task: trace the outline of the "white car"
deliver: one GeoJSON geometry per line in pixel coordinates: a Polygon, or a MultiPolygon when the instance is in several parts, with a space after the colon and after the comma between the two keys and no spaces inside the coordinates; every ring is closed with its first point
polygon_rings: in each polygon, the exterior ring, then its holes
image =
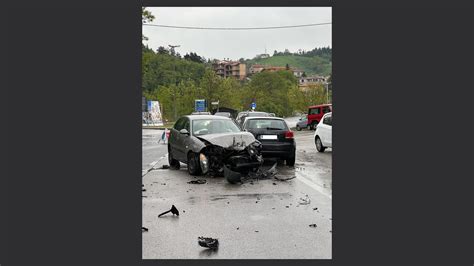
{"type": "Polygon", "coordinates": [[[324,150],[328,147],[332,148],[332,112],[329,112],[324,115],[321,119],[319,123],[317,124],[315,133],[314,138],[317,150],[320,152],[324,152],[324,150]]]}

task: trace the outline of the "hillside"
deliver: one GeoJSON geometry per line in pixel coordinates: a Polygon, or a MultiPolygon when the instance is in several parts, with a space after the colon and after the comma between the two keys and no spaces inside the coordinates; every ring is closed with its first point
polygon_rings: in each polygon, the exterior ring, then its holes
{"type": "Polygon", "coordinates": [[[245,60],[248,69],[251,65],[258,64],[268,65],[275,66],[280,66],[284,67],[287,63],[291,67],[299,68],[305,71],[307,75],[322,75],[326,76],[331,73],[332,63],[328,58],[319,56],[313,56],[287,55],[275,55],[268,58],[262,59],[255,59],[245,60]]]}

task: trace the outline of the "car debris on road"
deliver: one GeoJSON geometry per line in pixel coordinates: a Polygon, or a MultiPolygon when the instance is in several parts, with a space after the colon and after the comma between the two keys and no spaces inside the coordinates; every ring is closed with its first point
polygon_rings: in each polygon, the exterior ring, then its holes
{"type": "Polygon", "coordinates": [[[175,206],[173,204],[171,208],[171,209],[158,215],[158,217],[160,217],[170,212],[174,215],[179,216],[179,212],[175,206]]]}
{"type": "Polygon", "coordinates": [[[147,228],[142,226],[142,232],[147,232],[150,230],[147,228]]]}
{"type": "Polygon", "coordinates": [[[217,249],[219,244],[218,239],[211,238],[207,237],[201,237],[203,236],[199,237],[198,238],[198,244],[202,247],[204,247],[212,249],[217,249]]]}
{"type": "Polygon", "coordinates": [[[315,224],[310,224],[309,227],[313,227],[316,228],[318,226],[315,224]]]}
{"type": "Polygon", "coordinates": [[[205,184],[207,181],[204,179],[200,179],[196,180],[192,180],[186,183],[191,184],[205,184]]]}

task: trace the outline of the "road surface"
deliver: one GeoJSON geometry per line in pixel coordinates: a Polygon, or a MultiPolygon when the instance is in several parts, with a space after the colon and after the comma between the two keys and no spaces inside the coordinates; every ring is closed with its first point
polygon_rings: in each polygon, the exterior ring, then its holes
{"type": "MultiPolygon", "coordinates": [[[[142,232],[142,259],[332,259],[332,150],[328,149],[323,153],[317,153],[313,138],[314,131],[303,130],[295,133],[295,138],[297,145],[296,167],[292,168],[278,164],[278,178],[297,177],[288,181],[279,181],[275,179],[262,180],[236,185],[229,184],[223,177],[194,177],[187,173],[186,165],[182,164],[180,170],[160,169],[162,165],[167,165],[167,145],[158,142],[161,136],[162,130],[143,130],[143,181],[144,185],[142,223],[150,231],[142,232]],[[199,236],[219,238],[219,248],[215,251],[200,247],[196,241],[199,236]],[[158,218],[157,214],[170,209],[174,204],[180,212],[179,217],[169,214],[158,218]],[[188,184],[187,181],[205,179],[206,184],[188,184]],[[303,206],[301,198],[310,200],[309,204],[303,206]],[[309,226],[316,223],[316,227],[309,226]]],[[[264,167],[271,167],[273,163],[268,161],[264,167]]]]}

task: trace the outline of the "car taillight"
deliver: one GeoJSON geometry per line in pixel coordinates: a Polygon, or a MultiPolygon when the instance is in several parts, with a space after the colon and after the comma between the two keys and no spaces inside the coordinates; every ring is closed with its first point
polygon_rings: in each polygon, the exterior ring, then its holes
{"type": "Polygon", "coordinates": [[[294,134],[293,131],[289,131],[285,132],[285,137],[286,139],[290,139],[294,138],[294,134]]]}

